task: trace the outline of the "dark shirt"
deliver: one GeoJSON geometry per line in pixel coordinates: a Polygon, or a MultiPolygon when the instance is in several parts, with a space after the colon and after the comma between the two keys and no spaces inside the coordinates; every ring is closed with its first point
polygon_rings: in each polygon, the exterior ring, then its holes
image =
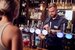
{"type": "MultiPolygon", "coordinates": [[[[63,30],[63,26],[65,23],[64,29],[66,29],[67,25],[67,20],[64,18],[58,15],[53,21],[53,19],[49,17],[45,20],[44,25],[47,24],[50,26],[51,25],[51,29],[65,31],[63,30]],[[50,23],[51,21],[51,24],[50,23]]],[[[56,45],[61,45],[61,41],[62,43],[61,39],[56,37],[56,34],[52,35],[48,34],[46,37],[46,41],[47,45],[53,45],[58,46],[56,45]]]]}
{"type": "Polygon", "coordinates": [[[51,23],[51,29],[64,31],[66,29],[67,25],[67,21],[68,23],[67,19],[66,19],[63,17],[58,15],[56,18],[56,19],[53,20],[51,17],[49,17],[45,20],[44,25],[47,24],[50,26],[50,21],[51,23]],[[65,23],[65,27],[64,25],[65,23]],[[63,29],[64,26],[64,30],[63,29]]]}

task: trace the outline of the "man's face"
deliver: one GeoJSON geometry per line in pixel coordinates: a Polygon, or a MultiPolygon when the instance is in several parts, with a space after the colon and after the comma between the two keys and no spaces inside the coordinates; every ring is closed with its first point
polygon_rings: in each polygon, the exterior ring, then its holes
{"type": "Polygon", "coordinates": [[[54,7],[52,7],[48,9],[49,16],[50,15],[53,19],[55,17],[57,13],[57,9],[54,7]]]}

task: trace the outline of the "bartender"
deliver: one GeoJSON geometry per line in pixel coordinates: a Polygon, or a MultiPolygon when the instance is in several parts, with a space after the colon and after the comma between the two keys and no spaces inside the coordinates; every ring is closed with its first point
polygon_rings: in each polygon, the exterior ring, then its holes
{"type": "Polygon", "coordinates": [[[45,21],[44,24],[44,28],[50,33],[46,36],[46,40],[47,48],[49,50],[63,50],[62,47],[62,39],[56,37],[56,33],[59,32],[64,32],[66,28],[67,24],[67,20],[62,16],[58,15],[57,10],[57,5],[54,3],[52,3],[48,5],[48,16],[45,21]],[[64,26],[64,30],[63,28],[64,26]]]}

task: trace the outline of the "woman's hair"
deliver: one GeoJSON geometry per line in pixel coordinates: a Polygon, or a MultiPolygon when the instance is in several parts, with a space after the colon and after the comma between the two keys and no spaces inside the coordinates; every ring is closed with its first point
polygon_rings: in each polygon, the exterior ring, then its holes
{"type": "Polygon", "coordinates": [[[14,17],[16,17],[19,12],[19,0],[0,0],[0,17],[5,16],[9,19],[8,20],[12,21],[14,17]]]}

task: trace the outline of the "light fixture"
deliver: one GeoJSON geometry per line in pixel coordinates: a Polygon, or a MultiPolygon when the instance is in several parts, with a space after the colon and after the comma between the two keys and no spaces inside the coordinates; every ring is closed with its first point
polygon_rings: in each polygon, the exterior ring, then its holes
{"type": "Polygon", "coordinates": [[[46,6],[45,2],[43,0],[40,4],[40,10],[43,10],[41,11],[45,10],[46,6]]]}
{"type": "Polygon", "coordinates": [[[57,32],[57,34],[56,34],[58,38],[63,38],[64,34],[61,32],[57,32]]]}
{"type": "Polygon", "coordinates": [[[21,30],[24,28],[22,27],[18,28],[21,30]]]}
{"type": "Polygon", "coordinates": [[[30,28],[30,32],[33,33],[35,32],[35,29],[34,28],[30,28]]]}
{"type": "Polygon", "coordinates": [[[22,15],[25,15],[26,13],[27,12],[22,12],[22,15]]]}
{"type": "Polygon", "coordinates": [[[68,39],[72,39],[72,34],[70,33],[68,33],[64,36],[68,39]]]}
{"type": "Polygon", "coordinates": [[[43,10],[43,4],[40,4],[40,10],[43,10]]]}
{"type": "Polygon", "coordinates": [[[46,30],[42,30],[42,34],[45,35],[49,34],[48,33],[48,31],[46,30]]]}
{"type": "Polygon", "coordinates": [[[25,7],[26,3],[22,3],[22,6],[25,7]]]}
{"type": "Polygon", "coordinates": [[[22,25],[18,28],[21,30],[25,29],[24,28],[24,25],[22,25]]]}
{"type": "Polygon", "coordinates": [[[29,28],[27,27],[25,28],[24,29],[25,32],[29,32],[29,28]]]}
{"type": "Polygon", "coordinates": [[[35,32],[36,34],[40,34],[41,32],[41,30],[40,29],[36,29],[35,32]]]}

